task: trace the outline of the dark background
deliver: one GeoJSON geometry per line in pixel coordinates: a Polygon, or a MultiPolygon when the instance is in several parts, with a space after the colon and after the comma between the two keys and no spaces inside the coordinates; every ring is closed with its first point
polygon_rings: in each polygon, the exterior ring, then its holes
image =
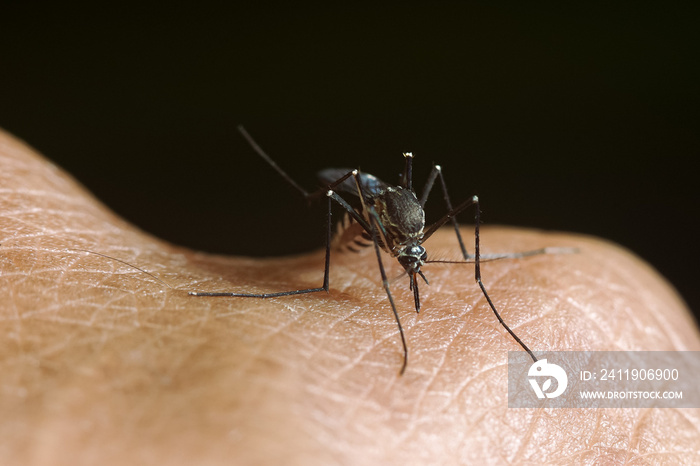
{"type": "MultiPolygon", "coordinates": [[[[700,95],[698,7],[667,3],[618,3],[604,7],[536,2],[490,5],[463,2],[401,3],[371,7],[291,5],[211,9],[174,4],[161,6],[75,7],[4,4],[0,21],[0,126],[24,139],[72,174],[115,211],[143,229],[175,243],[212,252],[261,255],[290,254],[322,246],[323,216],[321,207],[311,208],[253,153],[234,129],[243,122],[264,148],[304,187],[315,187],[315,171],[328,166],[358,167],[394,183],[403,165],[402,150],[415,152],[416,185],[421,186],[433,162],[442,164],[455,202],[477,193],[482,199],[484,224],[509,224],[586,233],[617,241],[648,260],[676,285],[693,309],[700,309],[697,266],[699,232],[696,158],[699,152],[700,95]]],[[[444,211],[438,197],[427,207],[433,220],[444,211]]]]}

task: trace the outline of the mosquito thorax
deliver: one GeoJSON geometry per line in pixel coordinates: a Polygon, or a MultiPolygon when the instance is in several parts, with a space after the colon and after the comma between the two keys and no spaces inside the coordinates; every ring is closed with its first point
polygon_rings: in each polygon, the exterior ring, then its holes
{"type": "Polygon", "coordinates": [[[388,246],[391,251],[402,249],[421,242],[424,234],[425,216],[423,209],[412,190],[397,186],[387,188],[374,198],[374,206],[387,233],[388,246]]]}

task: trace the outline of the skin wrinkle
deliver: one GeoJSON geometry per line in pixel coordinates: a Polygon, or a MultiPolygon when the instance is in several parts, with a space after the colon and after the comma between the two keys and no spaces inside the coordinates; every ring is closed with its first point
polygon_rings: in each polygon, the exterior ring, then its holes
{"type": "MultiPolygon", "coordinates": [[[[400,433],[397,438],[396,445],[404,444],[409,442],[410,437],[416,435],[416,432],[420,431],[421,426],[426,425],[430,425],[434,416],[438,414],[446,414],[448,409],[453,406],[453,400],[458,400],[459,392],[456,396],[448,393],[446,394],[441,394],[443,398],[447,398],[446,402],[442,403],[443,406],[438,406],[437,409],[422,409],[422,413],[418,413],[418,408],[423,400],[418,400],[416,404],[419,405],[409,418],[405,431],[400,433]]],[[[474,377],[469,377],[470,382],[464,385],[464,388],[476,378],[474,377]]]]}
{"type": "Polygon", "coordinates": [[[447,345],[441,353],[441,355],[438,366],[431,371],[430,377],[425,385],[425,389],[420,391],[419,395],[416,400],[415,407],[412,414],[413,419],[417,418],[420,407],[421,408],[422,404],[428,393],[430,386],[434,384],[441,368],[444,367],[445,361],[447,360],[450,347],[453,345],[457,335],[460,335],[466,325],[466,319],[464,319],[456,332],[452,337],[447,339],[446,345],[447,345]]]}
{"type": "MultiPolygon", "coordinates": [[[[187,297],[185,291],[206,289],[278,291],[322,282],[323,251],[291,258],[256,260],[194,254],[144,235],[106,210],[72,180],[17,141],[0,132],[0,285],[6,292],[0,303],[0,393],[0,463],[29,465],[157,463],[180,464],[309,464],[532,463],[568,461],[644,461],[664,455],[664,461],[698,462],[700,410],[508,410],[505,406],[505,351],[518,348],[492,314],[473,279],[473,266],[429,265],[431,285],[421,287],[424,309],[416,316],[405,276],[390,283],[410,346],[407,374],[397,377],[402,354],[396,328],[378,277],[376,258],[369,254],[334,254],[331,260],[331,293],[265,300],[187,297]],[[76,247],[106,254],[136,265],[166,281],[173,289],[125,265],[98,256],[68,251],[76,247]]],[[[504,318],[526,342],[547,349],[591,348],[700,349],[698,333],[675,293],[648,267],[614,245],[589,238],[515,229],[484,228],[485,252],[522,251],[544,246],[577,246],[586,253],[484,263],[484,283],[504,318]],[[635,314],[610,315],[616,309],[635,314]]],[[[456,249],[453,230],[436,232],[425,249],[450,257],[456,249]]],[[[398,270],[396,260],[385,259],[389,278],[398,270]]],[[[468,247],[473,241],[473,228],[462,228],[468,247]]]]}
{"type": "Polygon", "coordinates": [[[539,409],[534,411],[533,415],[528,425],[524,435],[523,440],[521,444],[514,454],[511,462],[515,464],[519,463],[526,453],[527,446],[531,444],[531,441],[535,435],[537,431],[537,426],[542,418],[543,410],[539,409]]]}
{"type": "MultiPolygon", "coordinates": [[[[305,355],[305,359],[309,360],[323,353],[323,345],[312,345],[309,338],[302,340],[296,336],[285,335],[286,338],[290,338],[301,345],[310,349],[309,353],[305,355]]],[[[313,338],[321,341],[325,340],[330,331],[334,329],[338,323],[348,319],[353,315],[354,311],[352,311],[346,318],[342,317],[329,325],[329,326],[322,330],[320,334],[313,333],[313,338]]],[[[304,310],[298,311],[294,307],[294,313],[298,314],[294,322],[290,323],[298,324],[300,319],[304,318],[309,311],[306,307],[301,306],[298,308],[304,310]]],[[[290,305],[284,304],[282,306],[288,309],[292,309],[290,305]]],[[[284,300],[275,300],[279,302],[284,300]]]]}
{"type": "Polygon", "coordinates": [[[633,447],[627,453],[626,463],[630,461],[631,451],[638,451],[640,432],[642,428],[644,421],[648,419],[648,415],[650,414],[650,409],[646,409],[641,411],[641,416],[637,419],[630,432],[629,443],[633,447]]]}

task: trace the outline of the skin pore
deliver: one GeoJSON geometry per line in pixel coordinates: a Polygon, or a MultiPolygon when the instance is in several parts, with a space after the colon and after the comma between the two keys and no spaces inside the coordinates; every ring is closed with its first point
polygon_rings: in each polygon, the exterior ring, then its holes
{"type": "MultiPolygon", "coordinates": [[[[296,257],[261,259],[209,256],[176,247],[149,236],[118,218],[61,170],[7,133],[0,133],[0,317],[0,389],[0,464],[355,464],[650,463],[700,463],[700,409],[507,409],[507,351],[522,351],[496,320],[473,279],[473,265],[426,265],[424,271],[431,284],[421,287],[421,314],[416,314],[405,277],[392,281],[392,290],[406,333],[409,352],[407,372],[400,377],[401,345],[371,249],[367,254],[334,254],[331,259],[330,292],[270,299],[191,297],[187,291],[279,291],[320,286],[323,276],[323,250],[296,257]]],[[[483,281],[505,321],[534,350],[700,350],[699,333],[682,300],[663,278],[631,253],[610,243],[584,236],[508,228],[482,228],[483,253],[523,251],[549,246],[576,247],[579,253],[483,263],[483,281]]],[[[457,259],[455,234],[446,227],[424,244],[431,257],[457,259]]],[[[400,276],[400,266],[388,258],[385,262],[389,278],[400,276]]],[[[473,228],[464,226],[463,237],[473,243],[473,228]]]]}

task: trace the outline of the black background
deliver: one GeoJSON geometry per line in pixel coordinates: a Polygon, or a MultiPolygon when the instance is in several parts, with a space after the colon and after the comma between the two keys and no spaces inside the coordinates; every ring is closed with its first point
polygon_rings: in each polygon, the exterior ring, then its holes
{"type": "MultiPolygon", "coordinates": [[[[25,4],[3,4],[0,22],[0,126],[21,137],[76,177],[112,209],[147,231],[178,244],[213,252],[261,255],[289,254],[322,246],[323,216],[320,206],[311,208],[253,153],[234,129],[243,122],[257,140],[300,184],[313,189],[316,171],[327,166],[358,167],[394,183],[403,165],[402,151],[414,151],[416,185],[421,185],[433,162],[442,164],[454,201],[480,194],[484,224],[509,224],[586,233],[617,241],[648,260],[679,289],[692,308],[699,309],[697,156],[699,152],[700,97],[698,7],[666,2],[614,3],[605,7],[541,2],[489,5],[468,2],[382,3],[375,7],[299,5],[249,7],[236,4],[220,9],[182,5],[98,7],[25,4]]],[[[437,218],[444,210],[438,197],[428,205],[429,218],[437,218]]]]}

